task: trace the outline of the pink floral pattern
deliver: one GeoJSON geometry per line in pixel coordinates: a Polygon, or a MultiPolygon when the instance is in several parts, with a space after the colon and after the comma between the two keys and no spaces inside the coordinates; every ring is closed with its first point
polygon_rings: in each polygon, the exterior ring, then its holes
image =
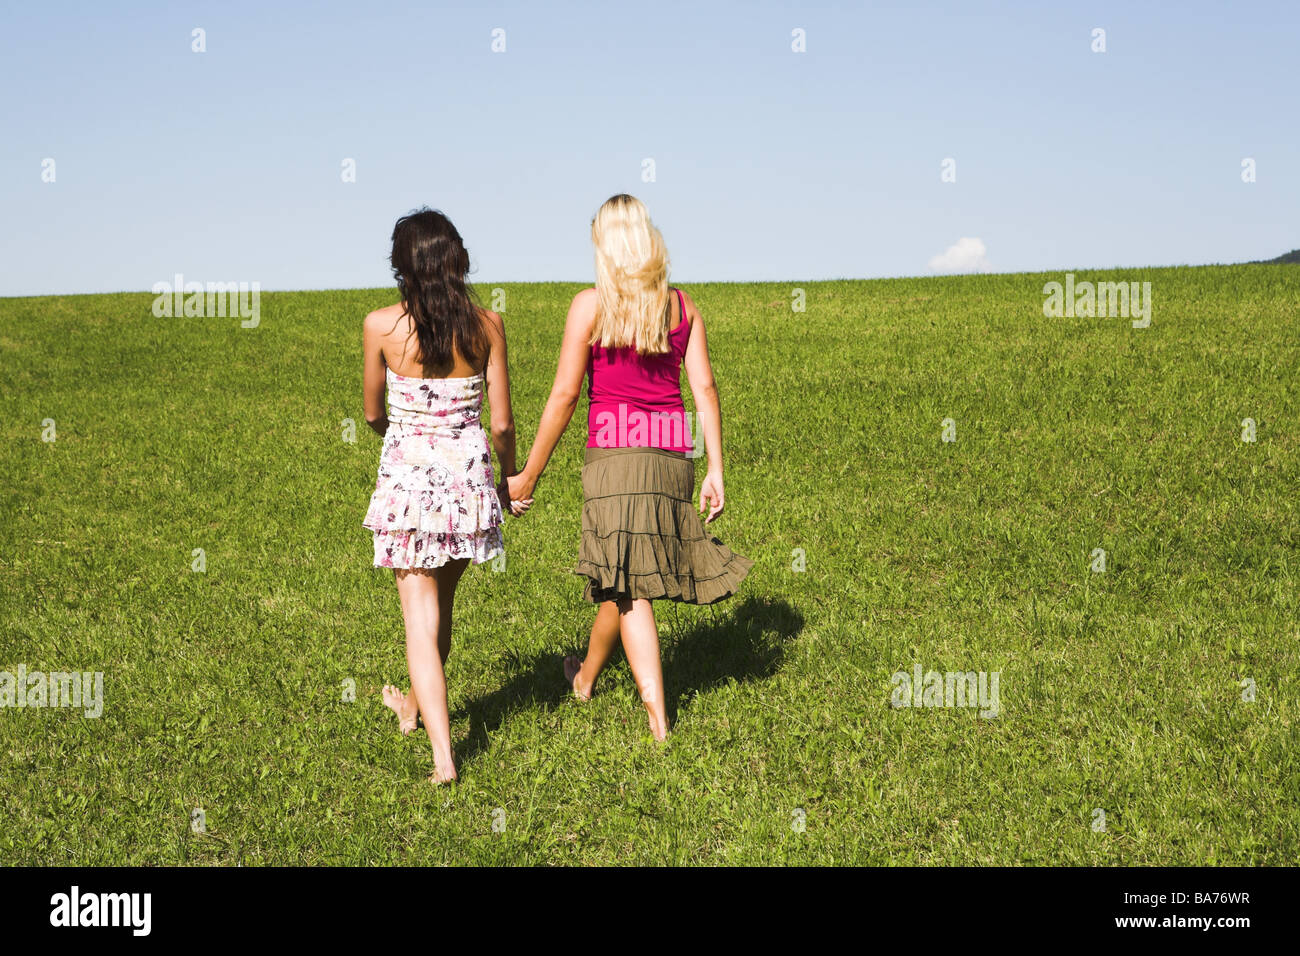
{"type": "Polygon", "coordinates": [[[431,569],[454,559],[467,558],[479,564],[503,553],[502,512],[496,492],[490,447],[480,419],[484,384],[483,375],[466,378],[428,379],[402,376],[387,370],[389,426],[385,436],[376,485],[363,525],[373,531],[375,567],[431,569]]]}

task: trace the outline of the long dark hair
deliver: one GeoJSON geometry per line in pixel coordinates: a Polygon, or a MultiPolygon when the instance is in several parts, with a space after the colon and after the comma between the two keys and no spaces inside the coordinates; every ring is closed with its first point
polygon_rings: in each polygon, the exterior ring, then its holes
{"type": "Polygon", "coordinates": [[[470,266],[468,254],[460,235],[449,219],[440,212],[424,207],[398,219],[393,230],[390,262],[405,309],[413,323],[422,364],[428,368],[444,368],[452,364],[457,350],[475,369],[485,366],[490,347],[473,291],[466,281],[470,266]]]}

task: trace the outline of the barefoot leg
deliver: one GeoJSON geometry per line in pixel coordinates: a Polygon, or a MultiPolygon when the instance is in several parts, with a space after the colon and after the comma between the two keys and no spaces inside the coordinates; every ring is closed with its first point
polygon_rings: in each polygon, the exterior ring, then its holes
{"type": "Polygon", "coordinates": [[[435,783],[455,779],[456,773],[451,747],[445,673],[443,665],[445,657],[440,646],[445,633],[446,649],[450,649],[451,606],[457,581],[468,562],[460,559],[429,572],[397,571],[396,575],[406,626],[408,666],[410,670],[412,693],[415,698],[433,749],[435,764],[435,783]]]}
{"type": "Polygon", "coordinates": [[[617,647],[620,631],[620,619],[617,605],[612,601],[601,602],[592,626],[587,652],[575,676],[570,674],[571,667],[566,666],[566,674],[576,694],[584,698],[590,698],[594,692],[596,681],[617,647]]]}
{"type": "Polygon", "coordinates": [[[651,730],[656,740],[663,741],[668,735],[658,634],[651,601],[642,599],[622,599],[618,604],[621,632],[624,650],[648,715],[651,730]]]}
{"type": "Polygon", "coordinates": [[[450,655],[453,608],[455,595],[459,581],[468,564],[467,559],[448,563],[435,571],[439,612],[437,640],[440,659],[444,666],[450,655]]]}
{"type": "MultiPolygon", "coordinates": [[[[451,640],[452,610],[455,592],[458,582],[468,562],[452,562],[456,567],[447,566],[446,574],[435,574],[435,581],[438,589],[439,615],[437,644],[441,663],[445,666],[450,654],[451,640]]],[[[418,698],[413,684],[411,691],[405,695],[405,705],[399,713],[399,722],[409,727],[404,733],[416,728],[419,715],[418,698]]]]}

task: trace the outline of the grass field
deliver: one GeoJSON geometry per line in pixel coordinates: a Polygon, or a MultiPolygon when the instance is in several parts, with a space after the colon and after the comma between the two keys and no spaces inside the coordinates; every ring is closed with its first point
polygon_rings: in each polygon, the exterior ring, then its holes
{"type": "MultiPolygon", "coordinates": [[[[570,428],[526,518],[508,523],[506,569],[474,568],[461,585],[448,679],[461,784],[436,790],[424,781],[433,764],[423,733],[402,739],[377,693],[384,682],[406,683],[401,617],[391,573],[370,568],[370,536],[361,526],[380,451],[360,412],[360,318],[395,297],[387,290],[263,294],[258,328],[221,318],[154,318],[149,294],[0,299],[1,482],[0,669],[103,671],[103,717],[55,708],[0,709],[0,852],[7,863],[42,864],[834,864],[1295,864],[1300,851],[1300,741],[1298,737],[1300,482],[1300,270],[1287,265],[1080,272],[1078,279],[1151,281],[1154,309],[1149,329],[1120,318],[1044,318],[1042,286],[1057,274],[687,287],[707,319],[724,411],[728,506],[717,533],[757,563],[739,597],[710,609],[658,605],[673,736],[656,747],[621,659],[588,706],[567,699],[557,656],[581,648],[592,614],[570,569],[579,535],[581,428],[570,428]],[[1000,673],[1000,715],[988,720],[969,708],[892,708],[893,673],[925,670],[1000,673]],[[806,290],[806,312],[791,311],[794,286],[806,290]],[[343,441],[345,418],[358,422],[356,443],[343,441]]],[[[504,285],[521,454],[527,450],[549,387],[571,284],[504,285]]]]}

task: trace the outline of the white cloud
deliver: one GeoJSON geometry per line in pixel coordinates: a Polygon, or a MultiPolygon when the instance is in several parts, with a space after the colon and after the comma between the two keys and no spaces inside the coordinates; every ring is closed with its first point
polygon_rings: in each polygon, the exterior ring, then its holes
{"type": "Polygon", "coordinates": [[[986,246],[980,238],[963,237],[941,254],[931,258],[928,265],[931,271],[945,273],[991,272],[991,267],[986,257],[986,246]]]}

